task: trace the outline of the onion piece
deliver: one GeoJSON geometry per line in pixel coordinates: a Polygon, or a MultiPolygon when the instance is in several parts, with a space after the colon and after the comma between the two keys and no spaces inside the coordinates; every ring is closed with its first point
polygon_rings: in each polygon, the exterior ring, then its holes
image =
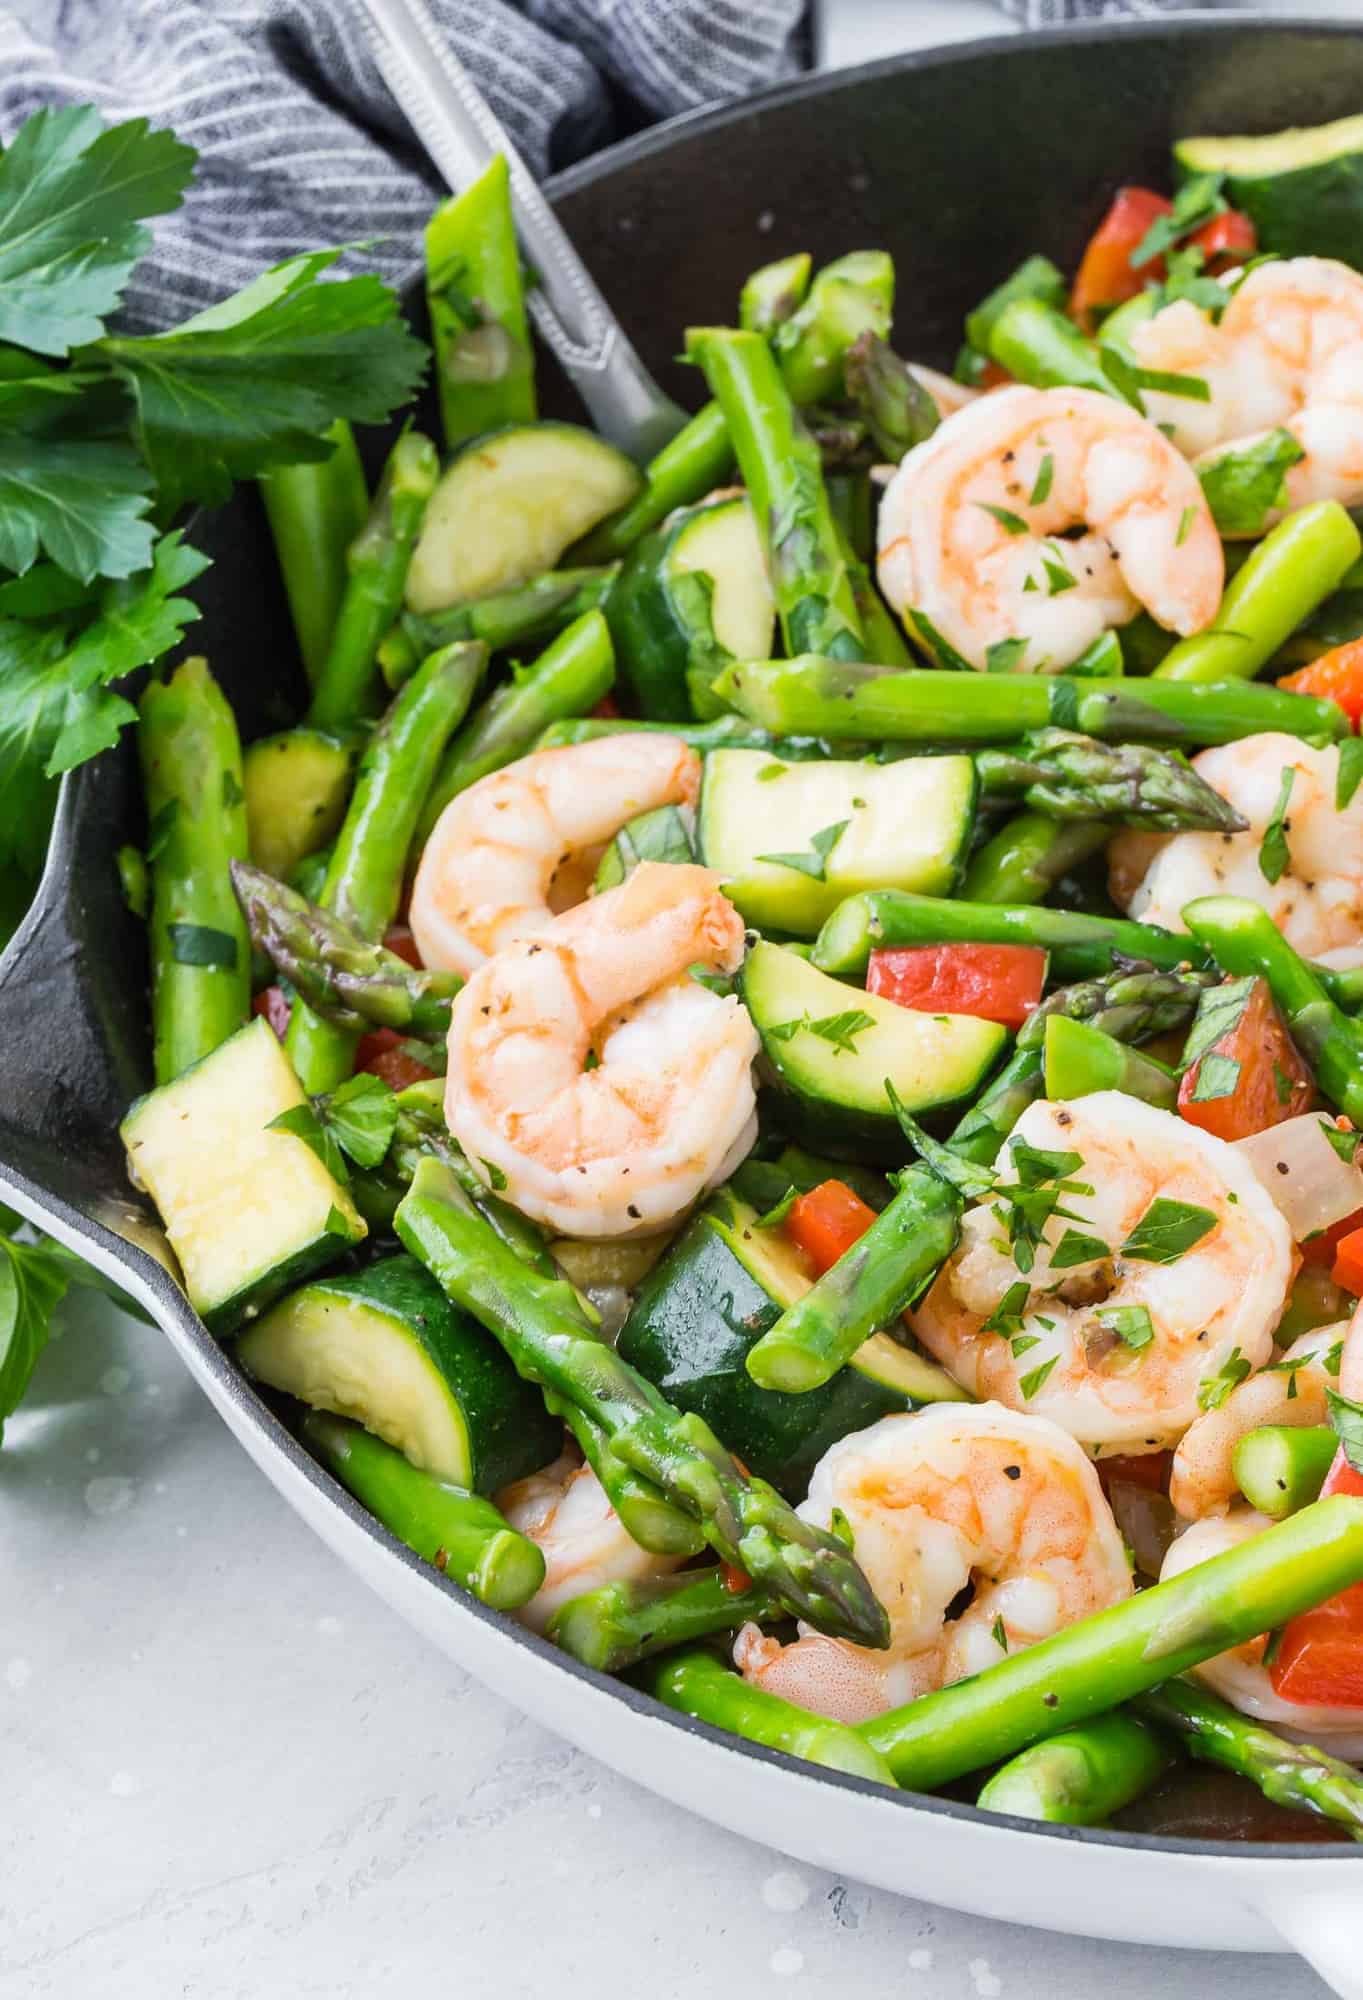
{"type": "Polygon", "coordinates": [[[1237,1150],[1244,1153],[1300,1243],[1363,1208],[1363,1174],[1351,1159],[1341,1158],[1326,1133],[1334,1124],[1324,1113],[1306,1113],[1234,1143],[1237,1150]]]}

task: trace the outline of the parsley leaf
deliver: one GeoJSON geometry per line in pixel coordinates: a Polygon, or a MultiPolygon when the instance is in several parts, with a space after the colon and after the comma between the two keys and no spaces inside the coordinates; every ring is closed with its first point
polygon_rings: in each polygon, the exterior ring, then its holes
{"type": "Polygon", "coordinates": [[[1252,444],[1225,452],[1201,470],[1199,478],[1219,532],[1224,536],[1257,536],[1263,532],[1268,514],[1283,503],[1285,473],[1305,456],[1304,448],[1284,429],[1272,430],[1252,444]]]}
{"type": "Polygon", "coordinates": [[[1199,1387],[1197,1401],[1203,1412],[1219,1409],[1238,1385],[1249,1377],[1252,1372],[1251,1364],[1237,1345],[1216,1373],[1203,1379],[1199,1387]]]}
{"type": "Polygon", "coordinates": [[[1194,505],[1189,505],[1182,512],[1175,538],[1175,548],[1183,546],[1188,534],[1198,515],[1198,508],[1194,505]]]}
{"type": "Polygon", "coordinates": [[[363,423],[378,423],[413,394],[425,369],[426,347],[401,325],[397,296],[374,275],[316,283],[344,252],[335,248],[297,256],[269,269],[243,290],[162,335],[106,338],[89,352],[112,369],[134,399],[137,441],[156,478],[161,504],[170,513],[189,498],[217,504],[228,498],[232,483],[280,464],[323,461],[332,450],[323,434],[338,415],[363,423]]]}
{"type": "MultiPolygon", "coordinates": [[[[1030,1287],[1025,1279],[1019,1279],[1009,1285],[993,1311],[981,1324],[981,1330],[1012,1339],[1018,1332],[1030,1292],[1030,1287]]],[[[1013,1349],[1015,1355],[1019,1350],[1019,1344],[1015,1343],[1013,1349]]]]}
{"type": "Polygon", "coordinates": [[[1078,580],[1058,558],[1052,554],[1043,554],[1043,567],[1048,583],[1048,595],[1053,596],[1077,587],[1078,580]]]}
{"type": "Polygon", "coordinates": [[[1054,458],[1052,453],[1047,451],[1041,461],[1029,498],[1029,504],[1036,506],[1043,504],[1049,496],[1053,485],[1054,469],[1054,458]]]}
{"type": "Polygon", "coordinates": [[[925,1168],[968,1201],[992,1194],[996,1186],[996,1177],[992,1169],[978,1164],[932,1138],[912,1117],[903,1104],[891,1079],[886,1077],[883,1086],[892,1109],[903,1132],[918,1153],[925,1168]]]}
{"type": "Polygon", "coordinates": [[[1224,175],[1218,172],[1197,176],[1185,182],[1175,195],[1168,213],[1155,218],[1144,236],[1129,256],[1132,269],[1138,269],[1164,254],[1229,207],[1221,191],[1224,175]]]}
{"type": "Polygon", "coordinates": [[[1197,1011],[1185,1045],[1183,1061],[1185,1069],[1194,1066],[1237,1027],[1254,990],[1255,977],[1250,975],[1225,981],[1203,991],[1198,1000],[1197,1011]]]}
{"type": "Polygon", "coordinates": [[[1318,1120],[1322,1132],[1335,1153],[1345,1165],[1352,1165],[1359,1143],[1359,1134],[1353,1130],[1341,1130],[1326,1118],[1318,1120]]]}
{"type": "Polygon", "coordinates": [[[1029,646],[1029,640],[1015,637],[996,642],[986,648],[986,671],[991,674],[1002,673],[1012,673],[1018,670],[1029,646]]]}
{"type": "Polygon", "coordinates": [[[832,824],[811,835],[811,851],[807,853],[769,853],[756,855],[756,860],[794,869],[819,881],[824,881],[828,856],[849,824],[850,819],[832,824]]]}
{"type": "Polygon", "coordinates": [[[349,1078],[318,1103],[319,1115],[341,1149],[361,1168],[375,1168],[384,1157],[391,1142],[397,1119],[397,1106],[393,1091],[380,1077],[362,1072],[349,1078]]]}
{"type": "MultiPolygon", "coordinates": [[[[302,1141],[335,1179],[344,1184],[348,1178],[343,1154],[334,1134],[320,1119],[311,1101],[305,1101],[284,1111],[268,1122],[265,1129],[289,1135],[302,1141]]],[[[330,1216],[326,1225],[328,1233],[345,1233],[345,1226],[338,1232],[332,1230],[330,1216]]]]}
{"type": "Polygon", "coordinates": [[[1335,804],[1337,810],[1342,812],[1350,803],[1363,777],[1363,736],[1349,736],[1340,743],[1336,783],[1335,804]]]}
{"type": "Polygon", "coordinates": [[[1296,766],[1289,765],[1282,768],[1280,789],[1272,817],[1267,826],[1259,850],[1259,868],[1264,879],[1275,886],[1290,863],[1290,850],[1287,837],[1288,820],[1287,813],[1296,775],[1296,766]]]}
{"type": "Polygon", "coordinates": [[[988,503],[976,503],[984,511],[993,517],[1011,537],[1028,533],[1028,524],[1024,519],[1014,512],[1003,507],[988,503]]]}
{"type": "Polygon", "coordinates": [[[1239,1060],[1210,1052],[1200,1063],[1190,1100],[1199,1103],[1227,1098],[1234,1094],[1242,1072],[1239,1060]]]}
{"type": "Polygon", "coordinates": [[[234,935],[212,927],[189,923],[171,923],[166,926],[173,962],[187,966],[229,970],[235,970],[238,960],[238,941],[234,935]]]}
{"type": "Polygon", "coordinates": [[[1157,1196],[1120,1247],[1119,1255],[1129,1261],[1171,1264],[1179,1260],[1217,1226],[1217,1218],[1212,1211],[1192,1204],[1157,1196]]]}
{"type": "Polygon", "coordinates": [[[1059,1355],[1053,1355],[1041,1365],[1020,1379],[1019,1388],[1023,1399],[1029,1401],[1042,1389],[1057,1364],[1059,1355]]]}
{"type": "Polygon", "coordinates": [[[144,568],[151,559],[155,530],[147,517],[152,495],[152,479],[130,446],[120,441],[63,437],[0,427],[0,565],[20,574],[30,569],[41,551],[76,578],[87,583],[96,576],[127,577],[144,568]]]}
{"type": "Polygon", "coordinates": [[[180,203],[197,155],[167,131],[151,131],[145,118],[108,128],[90,106],[42,110],[26,121],[0,157],[0,338],[45,355],[59,356],[102,335],[104,318],[116,308],[135,263],[152,241],[141,221],[174,209],[180,203]]]}
{"type": "Polygon", "coordinates": [[[51,1313],[66,1292],[71,1274],[52,1253],[56,1246],[15,1241],[10,1235],[0,1233],[0,1437],[2,1441],[4,1419],[11,1415],[24,1395],[39,1357],[47,1343],[51,1313]]]}
{"type": "Polygon", "coordinates": [[[1356,1472],[1363,1473],[1363,1405],[1349,1399],[1327,1386],[1326,1397],[1330,1422],[1339,1438],[1349,1465],[1356,1472]]]}
{"type": "Polygon", "coordinates": [[[1114,1334],[1132,1351],[1139,1352],[1151,1344],[1154,1338],[1154,1329],[1149,1311],[1143,1304],[1134,1306],[1101,1308],[1096,1310],[1095,1317],[1104,1328],[1114,1334]]]}
{"type": "Polygon", "coordinates": [[[1009,1649],[1007,1634],[1002,1616],[1001,1615],[995,1619],[992,1629],[992,1635],[996,1644],[1002,1652],[1007,1653],[1009,1649]]]}
{"type": "Polygon", "coordinates": [[[1062,1270],[1108,1259],[1112,1254],[1109,1245],[1096,1237],[1069,1227],[1052,1252],[1050,1258],[1051,1269],[1062,1270]]]}
{"type": "Polygon", "coordinates": [[[807,1020],[805,1024],[807,1031],[829,1042],[836,1052],[855,1053],[855,1037],[876,1024],[874,1017],[860,1009],[849,1009],[831,1016],[807,1020]]]}
{"type": "Polygon", "coordinates": [[[779,1201],[770,1207],[756,1219],[756,1227],[766,1230],[778,1227],[783,1224],[800,1195],[800,1190],[792,1183],[779,1201]]]}

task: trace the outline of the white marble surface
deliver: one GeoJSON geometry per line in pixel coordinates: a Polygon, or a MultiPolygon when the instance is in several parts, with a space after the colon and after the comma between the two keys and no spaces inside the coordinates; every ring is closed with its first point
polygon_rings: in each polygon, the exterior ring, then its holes
{"type": "Polygon", "coordinates": [[[157,1332],[85,1299],[74,1303],[0,1454],[0,2000],[372,2000],[450,1991],[467,2000],[618,2000],[708,2000],[733,1984],[746,2000],[804,1993],[951,2000],[1150,2000],[1318,2000],[1325,1990],[1310,1971],[1287,1959],[1230,1959],[1093,1944],[957,1916],[843,1882],[723,1833],[637,1789],[527,1721],[415,1638],[307,1532],[230,1438],[157,1332]]]}

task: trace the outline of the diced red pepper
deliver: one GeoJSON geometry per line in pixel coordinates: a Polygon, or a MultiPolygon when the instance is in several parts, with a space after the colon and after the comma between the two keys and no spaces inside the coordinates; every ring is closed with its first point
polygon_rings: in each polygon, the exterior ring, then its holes
{"type": "Polygon", "coordinates": [[[1304,1264],[1327,1267],[1333,1266],[1341,1243],[1346,1237],[1357,1231],[1363,1231],[1363,1207],[1298,1245],[1304,1264]]]}
{"type": "Polygon", "coordinates": [[[985,392],[1014,383],[1015,379],[1008,370],[991,358],[987,358],[979,370],[974,386],[985,392]]]}
{"type": "MultiPolygon", "coordinates": [[[[1268,1672],[1275,1692],[1284,1700],[1305,1705],[1363,1707],[1363,1587],[1360,1583],[1291,1620],[1284,1629],[1268,1672]]],[[[1363,1496],[1363,1476],[1354,1470],[1341,1447],[1322,1488],[1322,1497],[1337,1495],[1363,1496]]]]}
{"type": "Polygon", "coordinates": [[[820,1277],[838,1261],[875,1221],[875,1212],[844,1182],[830,1178],[796,1199],[784,1220],[784,1228],[791,1241],[806,1254],[820,1277]]]}
{"type": "Polygon", "coordinates": [[[1346,1233],[1337,1244],[1331,1273],[1333,1281],[1356,1296],[1363,1297],[1363,1226],[1346,1233]]]}
{"type": "Polygon", "coordinates": [[[1137,1485],[1159,1494],[1167,1493],[1173,1455],[1171,1451],[1158,1451],[1140,1455],[1116,1455],[1095,1460],[1095,1468],[1106,1493],[1115,1484],[1137,1485]]]}
{"type": "Polygon", "coordinates": [[[1188,239],[1189,244],[1203,251],[1208,269],[1213,272],[1238,265],[1256,254],[1258,244],[1257,229],[1249,216],[1235,209],[1228,209],[1207,222],[1188,239]]]}
{"type": "Polygon", "coordinates": [[[1178,1110],[1184,1120],[1224,1140],[1234,1142],[1306,1112],[1315,1098],[1314,1079],[1283,1025],[1265,980],[1256,979],[1244,1008],[1231,1028],[1184,1073],[1179,1087],[1178,1110]],[[1215,1057],[1237,1064],[1235,1078],[1226,1095],[1198,1099],[1195,1094],[1202,1080],[1215,1081],[1208,1067],[1215,1057]]]}
{"type": "Polygon", "coordinates": [[[919,1012],[966,1015],[992,1020],[1014,1029],[1022,1025],[1040,1001],[1046,977],[1047,953],[1036,947],[969,943],[883,948],[871,953],[865,990],[919,1012]]]}
{"type": "Polygon", "coordinates": [[[591,717],[598,719],[618,719],[622,713],[612,695],[608,693],[602,696],[590,711],[591,717]]]}
{"type": "Polygon", "coordinates": [[[723,1561],[720,1566],[722,1583],[726,1591],[733,1595],[739,1595],[751,1588],[752,1579],[746,1572],[736,1565],[723,1561]]]}
{"type": "Polygon", "coordinates": [[[390,926],[383,938],[383,947],[415,968],[421,969],[422,963],[413,934],[406,924],[390,926]]]}
{"type": "Polygon", "coordinates": [[[376,1075],[397,1092],[417,1082],[429,1079],[436,1073],[414,1058],[404,1046],[406,1038],[394,1029],[379,1028],[362,1036],[357,1047],[355,1069],[376,1075]]]}
{"type": "Polygon", "coordinates": [[[255,995],[252,1001],[252,1013],[266,1019],[278,1038],[282,1041],[287,1033],[291,1014],[291,1004],[280,985],[272,984],[255,995]]]}
{"type": "Polygon", "coordinates": [[[1324,653],[1305,667],[1280,679],[1276,685],[1289,691],[1333,700],[1345,711],[1356,731],[1363,719],[1363,640],[1354,640],[1324,653]]]}
{"type": "Polygon", "coordinates": [[[1088,331],[1093,331],[1099,309],[1114,307],[1139,294],[1148,280],[1160,275],[1154,262],[1135,270],[1130,258],[1156,220],[1171,213],[1170,200],[1144,187],[1130,186],[1119,188],[1107,213],[1086,248],[1071,291],[1069,313],[1088,331]]]}

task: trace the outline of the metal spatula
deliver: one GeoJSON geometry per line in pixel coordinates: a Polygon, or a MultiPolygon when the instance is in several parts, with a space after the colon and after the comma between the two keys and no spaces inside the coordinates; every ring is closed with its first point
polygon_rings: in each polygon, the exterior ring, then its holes
{"type": "Polygon", "coordinates": [[[598,431],[640,462],[652,456],[681,428],[686,416],[649,374],[500,123],[429,14],[423,0],[356,0],[356,11],[385,81],[434,164],[454,191],[466,189],[500,151],[508,160],[517,233],[525,259],[538,275],[527,304],[537,330],[582,397],[598,431]]]}

